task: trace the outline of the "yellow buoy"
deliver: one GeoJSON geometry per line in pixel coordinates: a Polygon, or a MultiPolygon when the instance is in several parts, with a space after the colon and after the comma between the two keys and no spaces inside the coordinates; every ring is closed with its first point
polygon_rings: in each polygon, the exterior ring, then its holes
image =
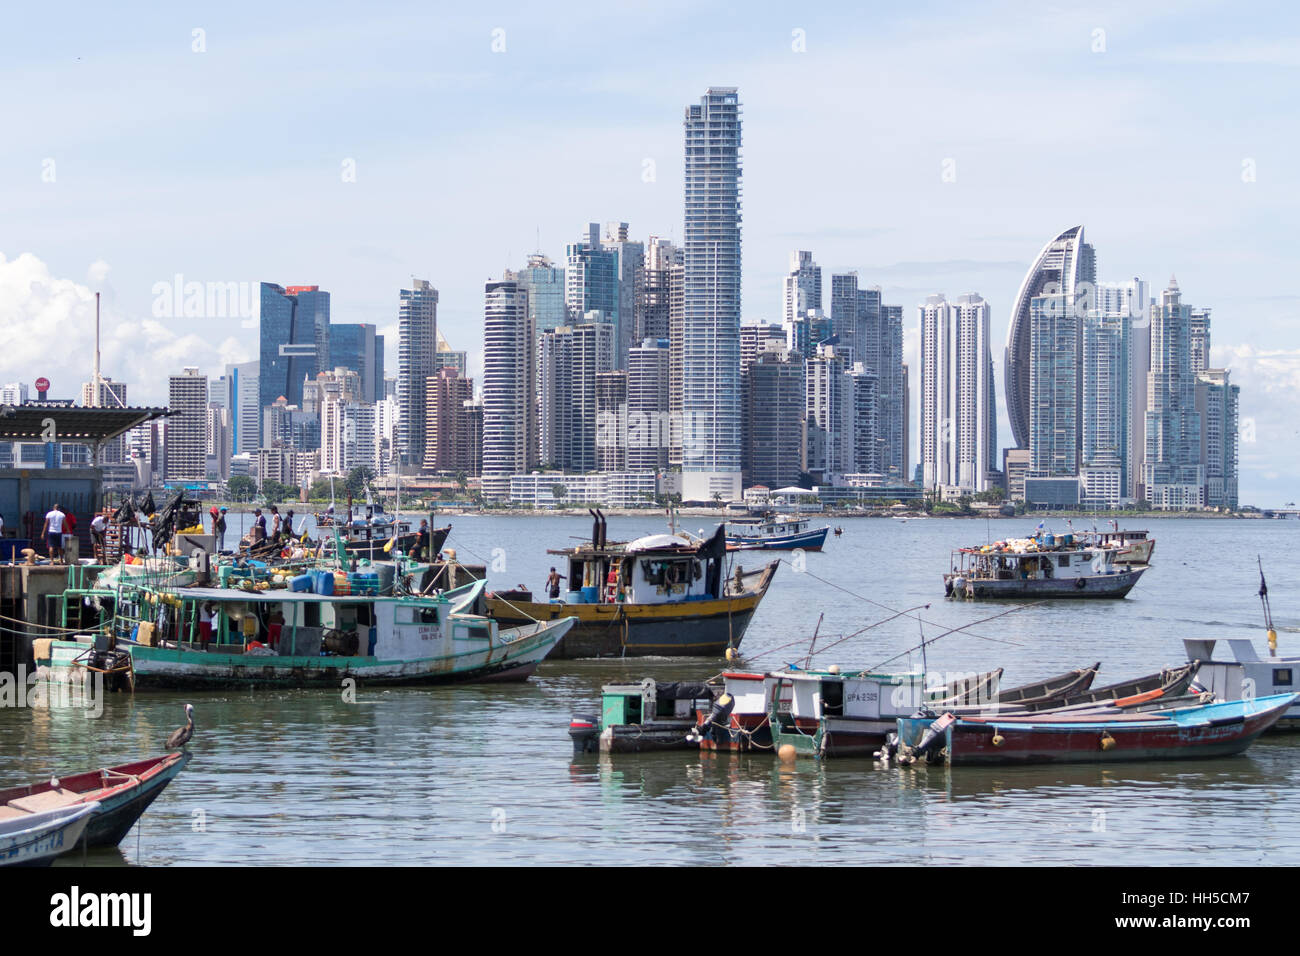
{"type": "Polygon", "coordinates": [[[726,650],[725,655],[725,659],[729,661],[734,661],[738,659],[739,655],[737,649],[734,647],[729,646],[726,650]]]}
{"type": "Polygon", "coordinates": [[[1116,746],[1116,740],[1106,731],[1104,731],[1100,739],[1100,746],[1103,751],[1108,751],[1112,749],[1116,746]]]}
{"type": "Polygon", "coordinates": [[[995,733],[992,739],[992,744],[996,747],[1002,746],[1005,741],[1005,739],[1003,735],[995,733]]]}
{"type": "Polygon", "coordinates": [[[1267,632],[1268,646],[1271,653],[1275,654],[1277,647],[1277,634],[1275,630],[1270,627],[1267,632]]]}
{"type": "Polygon", "coordinates": [[[788,743],[783,745],[779,748],[778,755],[779,759],[783,762],[794,762],[797,758],[797,752],[794,745],[788,743]]]}

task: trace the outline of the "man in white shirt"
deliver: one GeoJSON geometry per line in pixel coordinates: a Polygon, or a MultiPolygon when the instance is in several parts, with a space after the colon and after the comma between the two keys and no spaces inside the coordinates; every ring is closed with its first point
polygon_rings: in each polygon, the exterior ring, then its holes
{"type": "Polygon", "coordinates": [[[107,521],[103,514],[96,514],[91,523],[91,535],[95,560],[101,562],[105,559],[106,548],[106,539],[107,521]]]}
{"type": "Polygon", "coordinates": [[[63,559],[63,529],[65,516],[57,502],[44,518],[43,535],[47,541],[48,551],[51,562],[61,563],[63,559]]]}

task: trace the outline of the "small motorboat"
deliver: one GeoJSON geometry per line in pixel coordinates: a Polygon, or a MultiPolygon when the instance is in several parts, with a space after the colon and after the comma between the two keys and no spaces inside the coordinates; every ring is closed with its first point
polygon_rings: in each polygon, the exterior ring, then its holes
{"type": "Polygon", "coordinates": [[[1100,712],[1017,714],[982,717],[960,717],[948,712],[939,717],[913,717],[898,719],[898,749],[905,757],[959,765],[993,765],[1047,763],[1101,763],[1212,758],[1240,754],[1262,733],[1272,727],[1295,701],[1297,694],[1280,694],[1248,700],[1201,703],[1168,710],[1140,710],[1133,712],[1100,712]]]}
{"type": "Polygon", "coordinates": [[[48,866],[58,856],[73,849],[79,844],[93,815],[100,809],[98,803],[92,802],[33,813],[23,813],[10,817],[0,816],[0,866],[48,866]]]}
{"type": "Polygon", "coordinates": [[[830,528],[826,527],[812,529],[808,518],[794,515],[778,515],[769,513],[761,517],[733,519],[727,522],[726,543],[730,550],[790,550],[821,551],[830,528]]]}
{"type": "Polygon", "coordinates": [[[150,805],[190,760],[189,752],[176,752],[142,761],[48,780],[39,783],[0,790],[0,826],[34,817],[49,811],[69,809],[92,804],[96,811],[86,827],[86,845],[92,847],[116,846],[150,805]]]}

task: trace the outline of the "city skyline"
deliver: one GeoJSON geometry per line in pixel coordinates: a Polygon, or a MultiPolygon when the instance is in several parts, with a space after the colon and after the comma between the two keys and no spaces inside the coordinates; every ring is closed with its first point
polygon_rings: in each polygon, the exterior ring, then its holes
{"type": "MultiPolygon", "coordinates": [[[[1101,251],[1100,279],[1139,276],[1156,290],[1175,272],[1189,301],[1214,310],[1216,327],[1209,367],[1231,369],[1254,440],[1240,444],[1242,503],[1291,501],[1300,472],[1297,436],[1289,421],[1300,398],[1300,338],[1296,297],[1279,285],[1292,246],[1269,226],[1296,203],[1294,174],[1285,170],[1287,132],[1247,133],[1245,120],[1221,119],[1241,148],[1163,165],[1134,160],[1142,145],[1178,127],[1205,132],[1203,103],[1295,62],[1295,48],[1286,44],[1248,65],[1233,49],[1263,40],[1239,22],[1194,28],[1161,11],[1134,15],[1117,6],[1075,15],[1027,15],[1023,38],[992,37],[987,29],[962,39],[986,49],[1029,49],[1086,79],[1079,86],[1103,107],[1137,106],[1104,149],[1081,140],[1076,157],[1053,157],[1052,178],[995,142],[1009,117],[995,117],[986,136],[959,115],[966,94],[954,89],[935,101],[952,132],[936,135],[903,116],[903,103],[873,98],[871,125],[903,155],[857,159],[852,170],[781,141],[778,132],[799,97],[840,76],[852,55],[898,41],[900,59],[925,26],[884,17],[875,41],[845,15],[759,16],[738,29],[724,55],[709,57],[703,40],[722,35],[718,14],[706,12],[675,60],[695,58],[689,76],[641,90],[624,81],[605,94],[602,124],[566,112],[576,146],[560,151],[552,128],[518,162],[489,161],[472,177],[456,174],[476,202],[514,176],[571,183],[557,164],[585,144],[591,157],[581,188],[480,206],[494,214],[413,241],[378,212],[391,190],[412,188],[410,175],[390,176],[379,155],[399,160],[413,156],[355,130],[321,151],[320,170],[274,163],[288,195],[242,220],[237,250],[231,225],[248,206],[237,188],[255,169],[215,170],[206,159],[188,181],[189,147],[181,143],[137,173],[116,154],[94,164],[76,148],[114,133],[95,124],[74,136],[51,132],[40,117],[23,126],[15,144],[31,154],[28,185],[10,164],[0,189],[15,210],[12,236],[0,238],[0,306],[15,310],[0,379],[27,382],[42,373],[55,379],[55,395],[76,396],[89,359],[32,350],[38,322],[66,341],[75,328],[89,334],[84,290],[105,289],[105,374],[129,384],[133,401],[166,401],[166,377],[196,364],[208,375],[257,356],[249,316],[221,323],[155,314],[156,285],[180,274],[197,282],[303,282],[329,292],[335,322],[375,324],[386,339],[385,368],[397,368],[395,294],[415,272],[441,291],[438,326],[455,347],[470,351],[469,375],[482,382],[482,282],[505,267],[520,270],[537,245],[556,262],[587,221],[632,223],[632,238],[681,241],[680,109],[708,85],[738,86],[745,109],[745,246],[741,319],[781,321],[782,282],[792,250],[808,249],[827,275],[852,270],[908,315],[931,293],[980,293],[991,307],[1000,446],[1012,445],[1001,355],[1016,287],[1045,238],[1080,222],[1101,251]],[[87,201],[86,186],[118,175],[132,195],[161,173],[161,183],[190,196],[197,180],[216,187],[208,201],[174,220],[165,205],[143,204],[160,224],[190,225],[160,238],[132,211],[119,235],[82,236],[67,223],[95,213],[104,200],[87,201]],[[275,218],[280,203],[314,197],[337,222],[292,242],[275,218]],[[1187,90],[1171,101],[1168,84],[1210,61],[1225,91],[1187,90]],[[157,332],[147,365],[127,354],[145,331],[157,332]],[[359,246],[338,229],[383,237],[383,245],[359,246]],[[197,243],[193,226],[206,215],[217,229],[197,243]],[[55,181],[41,182],[41,160],[56,163],[55,181]],[[352,157],[356,181],[342,181],[339,167],[352,157]],[[1256,181],[1244,181],[1246,158],[1255,162],[1256,181]],[[1096,29],[1105,31],[1105,49],[1094,52],[1096,29]],[[1071,181],[1078,195],[1061,195],[1061,179],[1071,181]],[[805,52],[791,47],[804,30],[805,52]]],[[[459,53],[448,68],[483,73],[487,89],[469,98],[498,95],[507,74],[537,69],[537,38],[558,39],[536,16],[503,15],[505,53],[489,51],[495,22],[468,17],[446,21],[449,36],[481,36],[481,54],[459,53]]],[[[255,38],[247,24],[209,24],[203,70],[248,51],[255,38]]],[[[132,41],[145,58],[189,56],[190,27],[173,24],[181,53],[166,53],[161,26],[132,41]]],[[[983,94],[1054,71],[1039,64],[990,73],[983,94]]],[[[906,321],[904,356],[913,372],[912,419],[916,418],[917,329],[906,321]]],[[[482,129],[462,109],[446,118],[461,143],[482,129]]],[[[438,164],[460,163],[439,153],[421,178],[440,196],[438,164]]],[[[1243,111],[1253,118],[1272,106],[1271,94],[1252,94],[1243,111]]],[[[576,106],[588,97],[551,85],[543,92],[576,106]]],[[[626,16],[606,25],[615,34],[647,26],[626,16]]],[[[124,63],[99,61],[89,47],[88,64],[134,75],[124,63]]],[[[1011,105],[1032,105],[1040,94],[1018,89],[1011,105]]],[[[300,208],[298,224],[315,230],[317,213],[300,208]]],[[[311,34],[322,54],[340,38],[311,34]]],[[[917,428],[912,428],[908,461],[917,462],[917,428]]],[[[608,74],[630,78],[637,58],[608,74]]],[[[50,55],[38,45],[12,62],[50,55]]],[[[849,88],[881,88],[875,74],[849,88]]],[[[81,26],[59,40],[76,48],[81,26]]],[[[638,58],[657,49],[654,29],[638,58]]],[[[933,96],[943,77],[930,77],[925,88],[933,96]]]]}

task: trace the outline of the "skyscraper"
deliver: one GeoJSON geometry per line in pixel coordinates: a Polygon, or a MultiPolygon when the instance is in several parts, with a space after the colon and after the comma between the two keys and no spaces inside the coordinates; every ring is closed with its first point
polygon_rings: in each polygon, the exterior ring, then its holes
{"type": "Polygon", "coordinates": [[[1062,294],[1036,295],[1029,303],[1030,326],[1028,330],[1030,379],[1028,448],[1030,452],[1029,476],[1033,478],[1076,478],[1078,474],[1079,427],[1077,401],[1079,386],[1079,315],[1073,297],[1062,294]]]}
{"type": "Polygon", "coordinates": [[[823,482],[832,483],[833,477],[857,471],[854,381],[851,367],[836,345],[823,344],[818,347],[816,356],[806,363],[805,414],[807,426],[807,443],[806,448],[807,470],[819,474],[823,482]]]}
{"type": "Polygon", "coordinates": [[[822,291],[821,268],[812,260],[812,253],[808,251],[795,251],[790,253],[790,269],[783,281],[783,307],[782,318],[783,324],[791,324],[807,315],[811,309],[822,310],[822,291]]]}
{"type": "Polygon", "coordinates": [[[509,497],[511,475],[524,473],[537,463],[537,424],[536,407],[538,363],[534,353],[535,334],[529,309],[527,288],[508,269],[502,279],[485,283],[482,488],[484,496],[492,500],[503,500],[509,497]]]}
{"type": "Polygon", "coordinates": [[[679,267],[681,262],[681,250],[666,239],[651,236],[645,248],[645,265],[643,273],[642,298],[637,314],[639,326],[635,331],[635,341],[642,342],[646,339],[669,339],[671,305],[674,279],[680,281],[681,275],[679,267]]]}
{"type": "Polygon", "coordinates": [[[613,325],[616,343],[621,340],[622,317],[620,311],[622,304],[620,277],[620,254],[618,249],[602,245],[599,223],[589,223],[579,240],[566,246],[565,297],[568,317],[566,324],[581,323],[589,313],[600,312],[601,320],[613,325]]]}
{"type": "Polygon", "coordinates": [[[995,426],[990,340],[990,308],[978,294],[967,294],[948,304],[943,295],[932,295],[919,307],[921,343],[921,458],[924,487],[952,488],[966,494],[987,490],[989,472],[995,470],[996,435],[989,433],[995,426]]]}
{"type": "Polygon", "coordinates": [[[745,475],[749,484],[760,484],[772,489],[798,484],[804,465],[806,384],[805,379],[805,359],[801,352],[786,347],[784,343],[768,341],[750,365],[746,376],[745,427],[745,475]]]}
{"type": "Polygon", "coordinates": [[[738,91],[733,87],[710,88],[698,104],[688,105],[685,115],[684,311],[682,333],[682,437],[683,499],[709,502],[715,494],[725,501],[740,498],[742,408],[739,371],[739,335],[741,296],[741,124],[738,91]]]}
{"type": "Polygon", "coordinates": [[[371,324],[332,324],[330,330],[330,357],[327,369],[346,368],[358,373],[361,378],[363,402],[373,403],[382,399],[384,375],[384,336],[376,334],[376,326],[371,324]]]}
{"type": "Polygon", "coordinates": [[[628,400],[628,373],[624,371],[609,371],[597,373],[595,385],[597,422],[596,432],[597,470],[603,472],[624,472],[628,470],[627,404],[628,400]]]}
{"type": "Polygon", "coordinates": [[[330,367],[330,295],[315,286],[291,286],[287,288],[263,281],[260,288],[260,331],[259,408],[265,408],[283,396],[290,405],[301,405],[303,381],[330,367]]]}
{"type": "Polygon", "coordinates": [[[424,471],[437,472],[474,474],[474,453],[464,440],[472,431],[469,406],[473,398],[473,380],[462,376],[454,367],[445,367],[427,380],[427,416],[424,471]]]}
{"type": "Polygon", "coordinates": [[[1031,304],[1034,298],[1043,295],[1063,295],[1073,305],[1081,293],[1096,282],[1096,265],[1093,247],[1085,243],[1083,226],[1077,226],[1063,232],[1048,242],[1039,253],[1023,281],[1012,306],[1004,366],[1006,402],[1014,440],[1018,448],[1030,448],[1031,360],[1031,304]]]}
{"type": "Polygon", "coordinates": [[[261,413],[259,375],[259,361],[227,365],[224,377],[227,389],[226,405],[230,412],[232,456],[246,453],[255,455],[260,445],[261,413]]]}
{"type": "Polygon", "coordinates": [[[415,279],[411,290],[400,290],[399,319],[399,360],[397,390],[399,413],[396,438],[398,459],[402,464],[418,468],[424,460],[426,379],[436,371],[438,291],[426,280],[415,279]]]}
{"type": "Polygon", "coordinates": [[[182,374],[169,377],[169,407],[172,413],[166,421],[164,481],[170,486],[205,481],[207,477],[206,461],[207,439],[208,378],[196,368],[186,367],[182,374]]]}
{"type": "Polygon", "coordinates": [[[539,453],[542,461],[552,467],[575,472],[593,471],[599,467],[597,451],[597,383],[602,373],[613,371],[614,329],[611,323],[596,320],[601,313],[589,314],[583,323],[551,330],[541,337],[540,375],[541,387],[539,453]]]}
{"type": "Polygon", "coordinates": [[[670,351],[667,340],[649,338],[629,351],[627,398],[627,470],[632,471],[660,470],[667,467],[670,441],[669,400],[670,351]]]}
{"type": "Polygon", "coordinates": [[[601,244],[603,250],[614,252],[617,258],[618,292],[618,321],[616,325],[615,354],[615,369],[626,369],[627,354],[633,343],[642,340],[637,337],[637,329],[644,325],[644,321],[637,313],[643,301],[645,262],[645,246],[642,242],[629,239],[628,224],[624,222],[607,222],[601,244]]]}
{"type": "Polygon", "coordinates": [[[538,253],[529,256],[526,267],[516,274],[516,279],[527,292],[530,317],[537,336],[548,330],[567,324],[569,319],[566,303],[566,273],[564,268],[557,268],[547,256],[538,253]]]}
{"type": "Polygon", "coordinates": [[[1164,510],[1184,510],[1204,506],[1205,470],[1201,457],[1201,419],[1196,406],[1196,377],[1193,371],[1192,308],[1182,303],[1176,279],[1171,278],[1169,287],[1162,293],[1160,304],[1152,306],[1151,329],[1151,362],[1148,377],[1148,404],[1145,423],[1146,440],[1144,478],[1146,500],[1154,507],[1164,510]]]}
{"type": "Polygon", "coordinates": [[[1202,422],[1202,458],[1205,463],[1205,507],[1235,510],[1238,504],[1238,416],[1239,386],[1231,384],[1229,371],[1225,369],[1208,369],[1197,377],[1197,406],[1202,422]]]}

